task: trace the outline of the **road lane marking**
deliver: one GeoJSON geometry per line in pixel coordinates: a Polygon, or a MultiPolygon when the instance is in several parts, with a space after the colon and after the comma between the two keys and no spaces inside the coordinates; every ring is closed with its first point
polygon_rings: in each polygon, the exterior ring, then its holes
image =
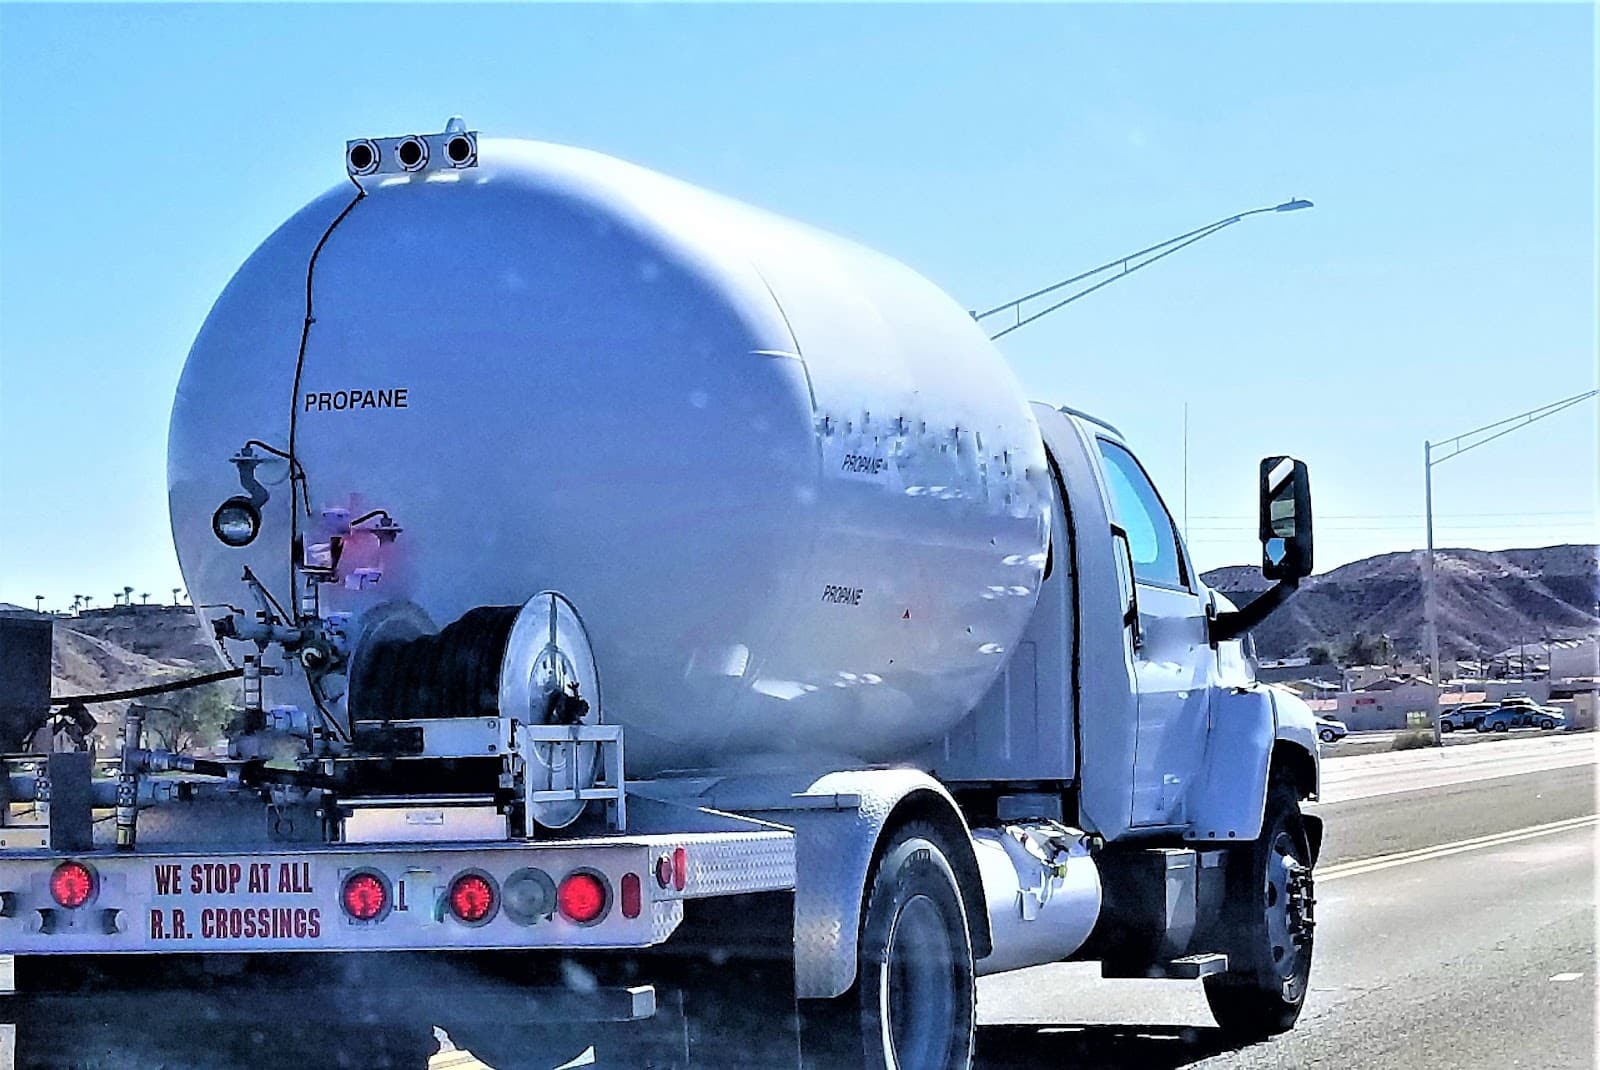
{"type": "Polygon", "coordinates": [[[1595,825],[1600,819],[1600,814],[1576,818],[1404,852],[1344,863],[1317,871],[1316,877],[1319,882],[1324,882],[1471,851],[1488,848],[1595,825]]]}
{"type": "Polygon", "coordinates": [[[1548,979],[1552,982],[1569,982],[1579,980],[1584,976],[1582,972],[1567,972],[1553,975],[1548,979]]]}

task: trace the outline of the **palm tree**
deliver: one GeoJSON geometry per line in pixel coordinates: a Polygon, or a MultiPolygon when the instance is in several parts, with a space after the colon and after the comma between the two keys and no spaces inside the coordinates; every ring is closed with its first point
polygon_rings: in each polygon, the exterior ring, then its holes
{"type": "Polygon", "coordinates": [[[142,604],[148,605],[150,594],[149,592],[142,592],[141,595],[142,604]]]}
{"type": "Polygon", "coordinates": [[[130,586],[123,587],[124,604],[130,607],[132,606],[131,597],[134,589],[130,586]]]}
{"type": "Polygon", "coordinates": [[[35,595],[36,605],[36,613],[42,613],[42,603],[45,596],[43,595],[35,595]]]}
{"type": "Polygon", "coordinates": [[[171,588],[173,599],[173,606],[176,607],[180,604],[180,600],[181,588],[171,588]]]}

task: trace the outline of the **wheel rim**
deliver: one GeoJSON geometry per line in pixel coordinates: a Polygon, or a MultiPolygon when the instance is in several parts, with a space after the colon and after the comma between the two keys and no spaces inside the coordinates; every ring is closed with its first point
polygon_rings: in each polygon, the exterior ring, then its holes
{"type": "Polygon", "coordinates": [[[879,993],[886,1052],[896,1070],[919,1070],[947,1066],[950,1057],[951,1023],[955,1015],[955,987],[952,983],[954,950],[949,931],[938,905],[929,896],[919,895],[907,900],[894,921],[881,971],[879,993]]]}
{"type": "Polygon", "coordinates": [[[1302,960],[1308,958],[1312,932],[1314,895],[1310,869],[1301,858],[1299,848],[1289,830],[1280,829],[1271,841],[1264,890],[1266,925],[1272,968],[1281,981],[1283,998],[1290,1001],[1299,1000],[1304,983],[1302,960]]]}

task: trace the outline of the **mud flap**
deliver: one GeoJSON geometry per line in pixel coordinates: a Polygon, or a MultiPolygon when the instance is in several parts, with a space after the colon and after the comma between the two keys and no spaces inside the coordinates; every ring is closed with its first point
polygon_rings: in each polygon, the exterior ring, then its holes
{"type": "Polygon", "coordinates": [[[1307,841],[1311,866],[1315,866],[1319,858],[1323,839],[1324,825],[1322,818],[1314,815],[1302,813],[1301,819],[1307,841]]]}

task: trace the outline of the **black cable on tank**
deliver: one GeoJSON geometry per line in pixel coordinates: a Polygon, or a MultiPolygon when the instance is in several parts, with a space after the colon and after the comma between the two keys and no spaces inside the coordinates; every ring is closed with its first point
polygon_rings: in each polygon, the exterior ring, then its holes
{"type": "Polygon", "coordinates": [[[308,261],[305,290],[305,312],[295,366],[292,389],[287,457],[290,467],[291,504],[290,587],[291,597],[299,600],[295,561],[295,551],[299,535],[294,473],[298,468],[307,516],[311,515],[311,505],[303,467],[296,457],[296,442],[298,405],[303,369],[311,326],[315,321],[313,301],[313,283],[317,262],[324,247],[334,231],[352,210],[366,195],[366,191],[356,182],[358,193],[328,226],[318,241],[308,261]]]}

